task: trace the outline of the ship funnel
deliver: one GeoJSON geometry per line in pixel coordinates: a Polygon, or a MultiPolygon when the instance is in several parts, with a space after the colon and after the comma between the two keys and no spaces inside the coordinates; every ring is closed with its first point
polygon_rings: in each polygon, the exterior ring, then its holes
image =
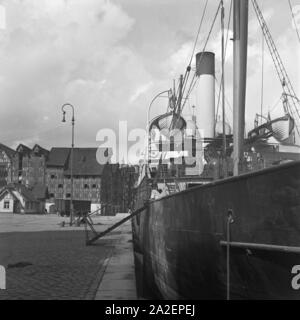
{"type": "Polygon", "coordinates": [[[196,74],[197,76],[206,75],[211,75],[215,76],[215,54],[211,52],[200,52],[196,54],[196,74]]]}
{"type": "Polygon", "coordinates": [[[215,54],[211,52],[200,52],[196,54],[196,76],[199,77],[196,94],[198,102],[196,107],[196,111],[197,127],[201,131],[205,138],[213,138],[215,135],[215,54]]]}

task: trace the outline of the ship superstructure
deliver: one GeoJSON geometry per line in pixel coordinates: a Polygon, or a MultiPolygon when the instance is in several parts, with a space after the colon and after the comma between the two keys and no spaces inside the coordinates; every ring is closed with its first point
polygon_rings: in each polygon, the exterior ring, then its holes
{"type": "MultiPolygon", "coordinates": [[[[169,101],[167,112],[148,122],[147,158],[143,166],[136,190],[135,208],[147,207],[133,219],[135,258],[139,291],[141,295],[147,294],[153,297],[175,299],[288,299],[300,299],[300,294],[291,287],[291,270],[300,260],[300,152],[295,140],[299,125],[297,98],[288,79],[288,85],[282,82],[284,115],[273,120],[269,116],[260,121],[256,121],[255,126],[245,138],[245,110],[248,26],[248,0],[233,0],[234,50],[234,64],[233,131],[225,121],[224,112],[222,121],[216,121],[214,75],[215,61],[213,52],[201,51],[196,56],[195,77],[198,77],[202,100],[201,111],[186,117],[183,116],[185,80],[191,69],[189,64],[186,74],[180,77],[177,95],[175,89],[168,91],[169,101]]],[[[277,62],[279,55],[264,21],[256,1],[252,0],[254,7],[277,62]]],[[[280,58],[280,71],[286,82],[288,77],[280,58]]],[[[218,10],[224,20],[224,6],[221,0],[218,10]]]]}

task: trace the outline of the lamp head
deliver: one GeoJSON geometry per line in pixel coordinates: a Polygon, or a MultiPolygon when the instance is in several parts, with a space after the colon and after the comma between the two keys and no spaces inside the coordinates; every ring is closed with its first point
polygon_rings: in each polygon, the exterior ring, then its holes
{"type": "Polygon", "coordinates": [[[66,122],[65,117],[65,113],[67,112],[63,111],[63,117],[62,122],[66,122]]]}

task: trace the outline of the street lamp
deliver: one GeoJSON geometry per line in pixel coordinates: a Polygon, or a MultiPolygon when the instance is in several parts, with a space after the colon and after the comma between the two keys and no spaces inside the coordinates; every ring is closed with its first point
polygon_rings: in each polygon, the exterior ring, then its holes
{"type": "Polygon", "coordinates": [[[71,183],[70,202],[70,226],[72,226],[73,222],[74,209],[73,206],[73,158],[74,140],[74,126],[75,122],[74,113],[74,109],[73,105],[69,103],[65,103],[62,107],[63,117],[62,122],[66,122],[65,115],[66,114],[65,107],[71,107],[72,111],[72,121],[71,119],[72,127],[72,135],[71,154],[71,166],[70,170],[71,178],[71,183]]]}

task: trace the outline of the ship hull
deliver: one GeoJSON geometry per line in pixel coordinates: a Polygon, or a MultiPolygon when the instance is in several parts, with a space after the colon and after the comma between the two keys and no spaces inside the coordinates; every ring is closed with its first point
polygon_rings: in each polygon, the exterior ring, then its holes
{"type": "MultiPolygon", "coordinates": [[[[138,287],[138,291],[141,296],[162,299],[226,299],[229,290],[231,299],[300,299],[300,291],[292,287],[293,276],[292,269],[295,265],[300,265],[300,255],[298,251],[300,244],[300,162],[294,162],[285,165],[211,183],[149,202],[145,210],[133,219],[132,224],[138,287]],[[234,221],[230,226],[231,245],[228,256],[227,245],[227,227],[228,211],[232,211],[234,221]],[[230,260],[230,268],[225,267],[229,256],[230,260]],[[230,283],[227,277],[230,271],[230,283]]],[[[149,197],[149,190],[145,179],[137,190],[136,208],[142,206],[149,197]]]]}

